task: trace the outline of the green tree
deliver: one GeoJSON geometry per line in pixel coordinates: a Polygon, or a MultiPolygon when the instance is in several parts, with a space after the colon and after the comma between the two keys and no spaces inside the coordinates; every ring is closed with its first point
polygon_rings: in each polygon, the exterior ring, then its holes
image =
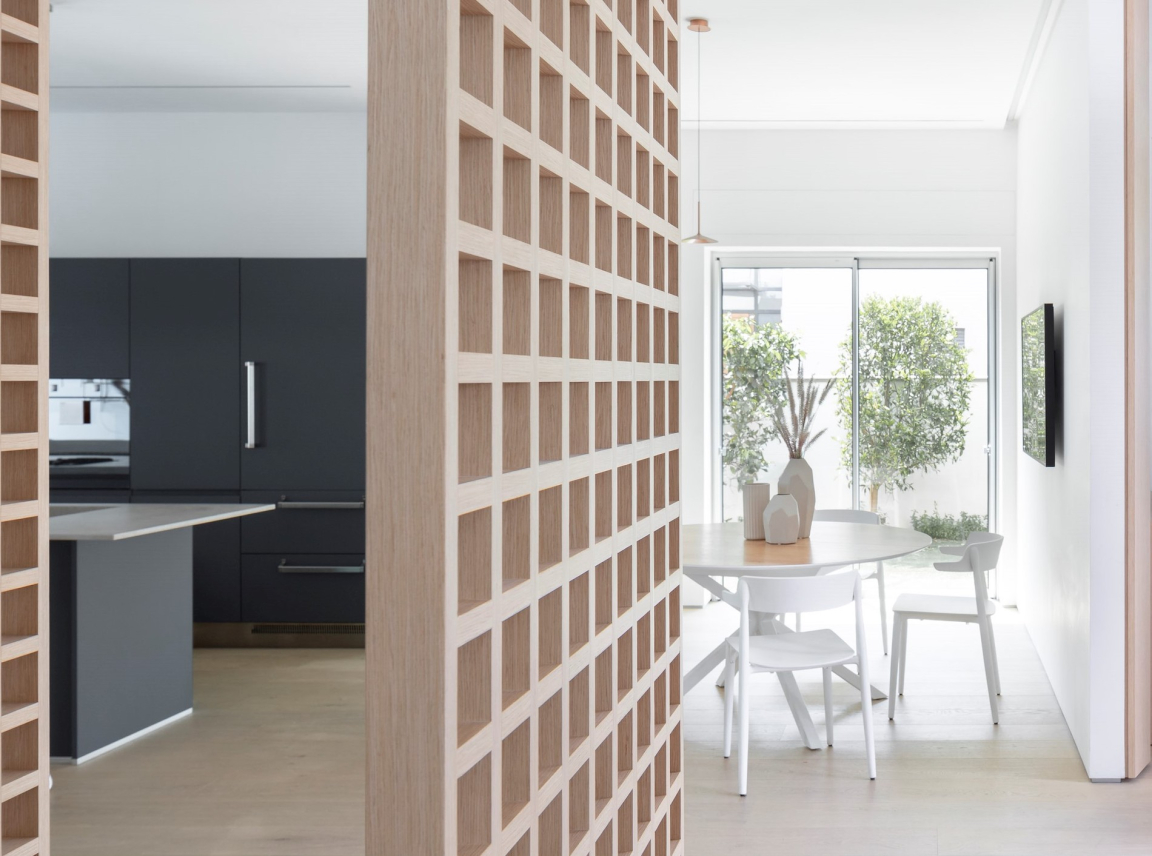
{"type": "MultiPolygon", "coordinates": [[[[958,460],[965,448],[972,377],[965,348],[956,342],[954,319],[943,305],[913,297],[884,298],[872,295],[862,302],[859,319],[859,446],[861,483],[868,486],[871,510],[876,511],[881,490],[908,490],[913,474],[938,470],[942,465],[958,460]]],[[[842,448],[842,461],[850,472],[852,407],[850,380],[842,380],[837,410],[847,438],[842,448]]],[[[851,376],[851,335],[841,346],[843,375],[851,376]]]]}
{"type": "Polygon", "coordinates": [[[737,486],[754,480],[767,464],[763,451],[775,435],[771,414],[787,403],[786,367],[802,355],[795,337],[778,324],[754,325],[750,318],[725,315],[722,322],[723,443],[722,460],[725,470],[737,486]]]}

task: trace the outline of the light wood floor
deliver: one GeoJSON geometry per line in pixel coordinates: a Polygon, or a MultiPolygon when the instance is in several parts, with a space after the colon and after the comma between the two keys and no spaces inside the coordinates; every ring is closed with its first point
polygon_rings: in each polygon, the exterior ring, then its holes
{"type": "MultiPolygon", "coordinates": [[[[894,723],[888,723],[884,703],[874,705],[878,747],[878,780],[867,781],[857,694],[837,682],[836,747],[812,752],[802,747],[778,685],[771,675],[759,676],[754,692],[750,794],[736,796],[734,762],[721,759],[722,692],[706,681],[686,697],[687,839],[691,856],[746,854],[866,856],[870,854],[977,854],[1057,856],[1152,854],[1152,777],[1114,786],[1089,783],[1039,662],[1016,612],[1007,609],[996,618],[1003,684],[1001,726],[991,725],[974,627],[913,624],[906,689],[894,723]]],[[[360,856],[363,852],[363,654],[356,651],[196,651],[196,715],[82,767],[55,766],[52,829],[54,856],[360,856]]],[[[735,624],[735,613],[720,603],[684,613],[684,637],[689,665],[735,624]]],[[[876,683],[887,685],[887,660],[881,655],[875,608],[867,610],[876,683]]],[[[799,676],[817,727],[824,727],[819,676],[815,673],[799,676]]],[[[810,615],[807,627],[826,625],[850,633],[850,614],[835,613],[822,623],[810,615]]],[[[916,588],[916,574],[892,574],[890,589],[916,588]]]]}
{"type": "MultiPolygon", "coordinates": [[[[760,852],[781,856],[901,854],[953,856],[1086,856],[1090,854],[1152,854],[1152,776],[1121,784],[1090,784],[1029,637],[1015,610],[1001,610],[995,620],[1002,679],[1000,726],[992,725],[985,688],[978,633],[974,626],[918,622],[911,624],[905,696],[898,700],[895,723],[887,720],[887,701],[873,704],[878,774],[874,783],[867,776],[858,691],[835,679],[835,748],[812,751],[803,747],[776,678],[770,674],[754,677],[749,796],[736,795],[736,757],[722,759],[723,693],[708,680],[685,697],[687,841],[692,856],[760,852]]],[[[691,664],[737,624],[737,613],[720,603],[684,613],[685,660],[691,664]]],[[[880,649],[878,607],[866,603],[873,682],[886,688],[889,662],[880,649]]],[[[889,601],[901,590],[941,591],[940,574],[890,574],[889,601]]],[[[824,723],[820,672],[797,675],[820,734],[824,723]]],[[[850,611],[805,617],[805,630],[828,625],[852,640],[850,611]]],[[[867,595],[875,597],[875,583],[865,583],[867,595]]]]}
{"type": "Polygon", "coordinates": [[[364,651],[334,650],[200,650],[195,651],[194,715],[81,766],[53,765],[51,834],[53,856],[338,856],[364,853],[364,651]]]}

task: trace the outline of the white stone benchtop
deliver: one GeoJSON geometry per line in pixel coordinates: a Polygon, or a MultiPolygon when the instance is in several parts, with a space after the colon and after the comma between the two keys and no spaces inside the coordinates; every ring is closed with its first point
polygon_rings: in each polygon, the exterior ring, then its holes
{"type": "Polygon", "coordinates": [[[275,504],[159,504],[134,503],[130,504],[50,504],[50,540],[63,541],[116,541],[275,510],[275,504]]]}

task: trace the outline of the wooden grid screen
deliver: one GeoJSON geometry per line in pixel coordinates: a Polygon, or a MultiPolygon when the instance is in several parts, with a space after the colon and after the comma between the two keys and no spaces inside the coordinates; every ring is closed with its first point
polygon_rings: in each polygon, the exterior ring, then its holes
{"type": "Polygon", "coordinates": [[[418,0],[373,0],[371,18],[369,217],[369,853],[411,852],[505,856],[673,856],[683,849],[680,605],[677,9],[674,0],[452,0],[433,9],[418,0]]]}
{"type": "Polygon", "coordinates": [[[48,731],[46,698],[48,690],[47,530],[48,522],[47,459],[48,296],[47,291],[47,183],[48,3],[37,0],[2,0],[0,7],[0,315],[0,761],[3,783],[0,793],[0,850],[7,856],[48,854],[48,731]]]}

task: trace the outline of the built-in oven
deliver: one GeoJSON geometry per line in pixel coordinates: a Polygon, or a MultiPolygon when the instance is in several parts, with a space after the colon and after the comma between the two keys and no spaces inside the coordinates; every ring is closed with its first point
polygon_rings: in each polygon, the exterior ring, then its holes
{"type": "Polygon", "coordinates": [[[127,501],[130,467],[130,381],[126,379],[50,379],[49,384],[49,473],[52,498],[57,501],[127,501]],[[96,491],[100,494],[81,493],[76,491],[96,491]]]}

